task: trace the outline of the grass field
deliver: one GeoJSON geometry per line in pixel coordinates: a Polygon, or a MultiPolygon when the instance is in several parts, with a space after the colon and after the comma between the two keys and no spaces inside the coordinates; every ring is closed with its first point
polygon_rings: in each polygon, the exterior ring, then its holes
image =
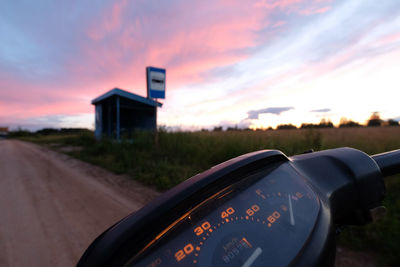
{"type": "MultiPolygon", "coordinates": [[[[61,147],[65,153],[77,158],[103,167],[115,173],[124,173],[141,182],[154,186],[161,191],[168,189],[194,175],[224,161],[248,152],[265,149],[277,149],[289,156],[301,153],[310,149],[319,150],[347,146],[359,149],[369,154],[374,154],[400,148],[400,127],[370,127],[372,128],[307,129],[268,131],[188,132],[178,132],[174,133],[158,132],[158,143],[154,142],[154,135],[146,133],[137,133],[133,141],[123,140],[119,143],[110,140],[96,141],[91,132],[62,135],[35,135],[23,138],[28,141],[49,145],[56,149],[61,147]]],[[[387,265],[396,265],[400,260],[400,175],[386,180],[387,194],[385,205],[389,211],[387,216],[377,223],[361,227],[350,227],[339,236],[339,243],[357,250],[369,250],[379,255],[380,263],[387,265]]]]}

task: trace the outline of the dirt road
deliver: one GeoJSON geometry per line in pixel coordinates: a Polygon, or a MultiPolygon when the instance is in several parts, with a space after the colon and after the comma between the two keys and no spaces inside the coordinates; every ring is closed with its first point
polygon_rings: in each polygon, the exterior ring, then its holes
{"type": "Polygon", "coordinates": [[[12,140],[0,140],[0,266],[74,266],[85,249],[93,239],[112,224],[132,212],[138,209],[158,194],[154,191],[134,182],[109,173],[101,169],[33,144],[12,140]]]}

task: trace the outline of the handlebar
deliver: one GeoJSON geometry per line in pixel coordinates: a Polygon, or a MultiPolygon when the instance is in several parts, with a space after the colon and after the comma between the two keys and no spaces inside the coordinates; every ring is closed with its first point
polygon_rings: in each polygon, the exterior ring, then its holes
{"type": "Polygon", "coordinates": [[[370,157],[378,164],[378,165],[380,169],[383,176],[385,177],[400,173],[400,149],[392,151],[374,155],[370,157]]]}

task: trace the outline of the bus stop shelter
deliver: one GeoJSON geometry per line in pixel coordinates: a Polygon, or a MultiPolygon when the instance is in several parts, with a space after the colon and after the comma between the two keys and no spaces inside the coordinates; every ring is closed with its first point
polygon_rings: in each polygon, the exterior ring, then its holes
{"type": "Polygon", "coordinates": [[[95,136],[99,138],[106,136],[113,138],[119,139],[124,135],[128,135],[137,130],[146,130],[155,131],[157,128],[157,107],[161,107],[162,104],[152,99],[146,98],[126,91],[118,88],[115,88],[92,100],[91,104],[95,105],[95,136]]]}

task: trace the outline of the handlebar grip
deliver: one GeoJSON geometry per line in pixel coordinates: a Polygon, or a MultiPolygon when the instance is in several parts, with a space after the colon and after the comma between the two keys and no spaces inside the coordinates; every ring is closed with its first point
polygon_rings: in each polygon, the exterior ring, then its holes
{"type": "Polygon", "coordinates": [[[380,169],[384,177],[389,176],[400,173],[400,149],[396,150],[379,154],[378,154],[371,156],[374,161],[376,162],[380,169]]]}

